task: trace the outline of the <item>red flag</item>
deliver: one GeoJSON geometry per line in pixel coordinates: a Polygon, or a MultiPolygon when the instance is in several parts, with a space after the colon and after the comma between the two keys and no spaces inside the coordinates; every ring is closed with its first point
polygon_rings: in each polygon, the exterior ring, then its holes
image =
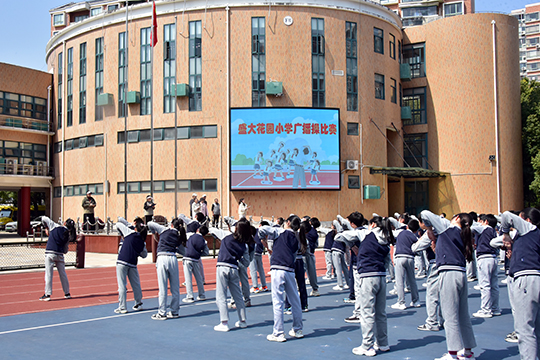
{"type": "Polygon", "coordinates": [[[157,44],[158,40],[157,33],[157,23],[156,8],[155,1],[153,1],[152,21],[151,41],[152,47],[153,47],[157,44]]]}

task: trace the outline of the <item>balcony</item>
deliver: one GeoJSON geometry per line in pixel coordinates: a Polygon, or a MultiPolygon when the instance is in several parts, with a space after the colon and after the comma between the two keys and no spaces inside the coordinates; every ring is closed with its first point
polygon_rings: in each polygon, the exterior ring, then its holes
{"type": "Polygon", "coordinates": [[[9,158],[0,158],[0,175],[16,175],[38,177],[54,177],[54,168],[47,166],[47,163],[45,162],[38,161],[36,165],[30,164],[18,164],[17,159],[14,160],[9,158]]]}
{"type": "Polygon", "coordinates": [[[44,120],[32,119],[23,117],[7,115],[0,115],[0,127],[9,128],[13,130],[18,130],[20,129],[32,131],[43,132],[50,134],[54,134],[54,128],[53,124],[48,122],[44,120]]]}

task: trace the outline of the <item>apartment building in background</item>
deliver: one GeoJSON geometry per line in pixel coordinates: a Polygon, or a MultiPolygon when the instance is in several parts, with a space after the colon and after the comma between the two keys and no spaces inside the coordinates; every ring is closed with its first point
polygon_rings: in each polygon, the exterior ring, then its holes
{"type": "Polygon", "coordinates": [[[540,81],[540,3],[527,4],[524,9],[518,9],[514,10],[509,14],[518,20],[519,28],[519,46],[520,74],[521,78],[528,78],[532,80],[540,81]]]}

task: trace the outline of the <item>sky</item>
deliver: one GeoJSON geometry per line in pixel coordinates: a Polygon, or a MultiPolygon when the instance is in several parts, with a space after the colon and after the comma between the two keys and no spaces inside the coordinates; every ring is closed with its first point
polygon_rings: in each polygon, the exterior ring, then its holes
{"type": "MultiPolygon", "coordinates": [[[[0,33],[4,34],[0,39],[0,62],[8,63],[39,70],[47,71],[45,60],[45,49],[50,36],[50,17],[49,10],[76,0],[0,0],[0,33]]],[[[499,12],[508,13],[512,10],[524,8],[526,4],[540,2],[540,0],[475,0],[476,12],[499,12]]]]}

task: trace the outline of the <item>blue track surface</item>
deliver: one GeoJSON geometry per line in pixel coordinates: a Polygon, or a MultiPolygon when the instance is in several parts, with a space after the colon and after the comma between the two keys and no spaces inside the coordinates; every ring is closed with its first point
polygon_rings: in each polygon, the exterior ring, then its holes
{"type": "MultiPolygon", "coordinates": [[[[214,292],[206,292],[209,300],[188,305],[181,303],[180,319],[161,321],[151,320],[150,315],[156,312],[158,298],[144,299],[145,311],[119,315],[113,314],[117,304],[3,317],[0,321],[0,359],[79,359],[83,358],[110,359],[153,359],[164,358],[275,359],[281,356],[290,359],[337,358],[359,359],[350,351],[361,343],[361,332],[359,324],[347,324],[342,319],[351,315],[353,305],[343,303],[343,298],[349,293],[332,291],[332,287],[336,283],[319,279],[322,297],[309,297],[309,312],[303,313],[305,338],[301,339],[290,339],[284,343],[274,343],[266,340],[266,335],[272,333],[273,317],[270,292],[252,295],[253,306],[247,309],[248,329],[234,329],[226,333],[215,332],[212,327],[219,323],[219,315],[214,300],[214,292]]],[[[415,328],[424,322],[426,316],[424,302],[425,290],[418,280],[422,307],[403,311],[391,309],[390,305],[396,302],[396,296],[387,296],[388,329],[391,352],[376,355],[381,359],[434,359],[446,352],[444,331],[436,332],[421,332],[415,328]]],[[[513,320],[510,312],[506,286],[501,284],[501,305],[504,315],[488,319],[472,319],[478,347],[474,351],[478,360],[519,359],[517,344],[511,344],[504,341],[505,335],[513,330],[513,320]]],[[[471,314],[480,308],[480,292],[473,289],[475,283],[469,283],[469,310],[471,314]]],[[[287,332],[292,326],[292,316],[285,315],[285,328],[287,332]]],[[[230,327],[238,320],[236,311],[230,310],[230,327]]],[[[408,293],[405,300],[411,301],[408,293]]],[[[394,286],[389,284],[387,291],[394,286]]]]}

